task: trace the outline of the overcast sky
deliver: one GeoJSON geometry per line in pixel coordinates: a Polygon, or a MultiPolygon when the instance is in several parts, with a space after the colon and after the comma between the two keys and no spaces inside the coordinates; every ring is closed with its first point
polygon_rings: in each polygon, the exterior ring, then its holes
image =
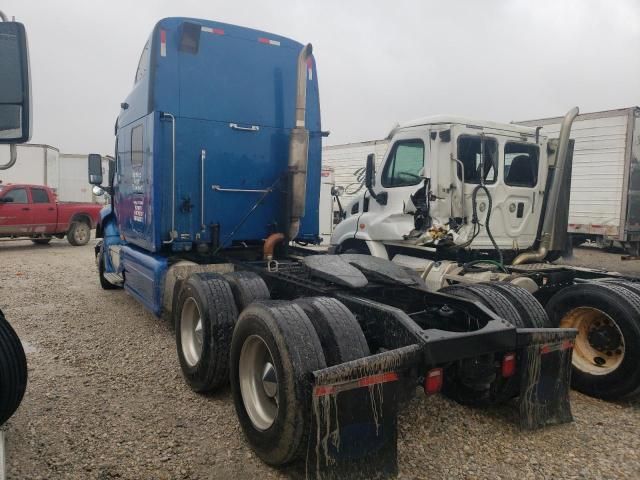
{"type": "Polygon", "coordinates": [[[48,143],[68,153],[113,152],[113,125],[121,104],[131,88],[140,52],[156,21],[166,16],[186,16],[216,20],[272,32],[314,45],[320,86],[323,129],[331,130],[327,145],[384,137],[395,122],[423,116],[448,113],[499,121],[522,120],[560,115],[576,104],[584,112],[640,105],[640,0],[559,0],[381,1],[325,0],[321,1],[69,0],[3,0],[0,8],[26,25],[30,44],[34,106],[34,143],[48,143]]]}

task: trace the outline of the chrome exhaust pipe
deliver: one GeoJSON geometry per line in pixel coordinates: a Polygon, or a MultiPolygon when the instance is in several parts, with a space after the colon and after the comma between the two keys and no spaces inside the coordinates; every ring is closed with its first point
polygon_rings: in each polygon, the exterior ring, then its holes
{"type": "Polygon", "coordinates": [[[288,204],[289,214],[287,234],[287,239],[292,240],[296,238],[299,232],[301,219],[305,213],[308,153],[309,139],[309,133],[305,126],[306,104],[307,70],[307,61],[312,53],[312,44],[307,44],[298,55],[297,70],[296,113],[296,121],[295,128],[291,131],[289,151],[288,171],[289,175],[288,196],[288,204]]]}
{"type": "Polygon", "coordinates": [[[572,124],[579,113],[579,108],[574,106],[565,116],[562,122],[558,142],[554,175],[553,182],[549,190],[544,216],[540,246],[538,250],[533,252],[526,252],[517,256],[512,263],[514,265],[541,261],[545,259],[549,251],[553,251],[560,247],[558,238],[561,233],[566,234],[566,227],[564,232],[556,232],[556,218],[558,205],[562,186],[564,182],[565,169],[569,150],[569,143],[572,124]]]}

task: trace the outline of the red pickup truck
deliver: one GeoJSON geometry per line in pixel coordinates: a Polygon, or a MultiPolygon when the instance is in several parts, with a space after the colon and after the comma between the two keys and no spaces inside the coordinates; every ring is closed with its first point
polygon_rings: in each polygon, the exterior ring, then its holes
{"type": "Polygon", "coordinates": [[[0,185],[0,237],[8,237],[12,238],[27,237],[37,244],[48,244],[53,237],[62,238],[66,235],[70,245],[78,246],[87,244],[90,239],[91,230],[96,226],[102,206],[98,204],[88,203],[58,203],[55,194],[49,187],[35,185],[11,184],[9,185],[0,185]]]}

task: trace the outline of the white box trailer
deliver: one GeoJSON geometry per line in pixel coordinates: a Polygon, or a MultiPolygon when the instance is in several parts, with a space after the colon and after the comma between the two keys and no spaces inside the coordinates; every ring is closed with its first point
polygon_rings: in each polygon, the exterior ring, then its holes
{"type": "MultiPolygon", "coordinates": [[[[105,196],[97,197],[93,195],[92,187],[88,182],[87,172],[88,158],[88,154],[65,154],[61,153],[59,156],[59,174],[57,182],[57,190],[59,198],[64,201],[71,202],[88,202],[103,203],[105,196]]],[[[103,155],[103,178],[107,179],[108,163],[107,158],[103,155]]]]}
{"type": "MultiPolygon", "coordinates": [[[[3,184],[14,183],[39,184],[54,187],[50,182],[58,179],[58,164],[59,150],[49,145],[41,144],[24,144],[16,146],[17,152],[17,160],[14,166],[6,170],[0,170],[0,180],[3,184]]],[[[8,144],[0,146],[0,164],[7,164],[10,158],[10,152],[8,144]]]]}
{"type": "MultiPolygon", "coordinates": [[[[579,115],[573,124],[571,138],[575,139],[571,185],[571,195],[568,231],[573,235],[576,243],[592,240],[602,245],[608,245],[615,241],[620,242],[632,255],[640,255],[640,106],[622,109],[590,113],[579,115]]],[[[362,181],[357,178],[358,170],[364,168],[368,153],[376,153],[376,166],[382,161],[388,146],[388,139],[323,147],[322,166],[334,168],[336,184],[347,188],[345,199],[353,197],[362,181]]],[[[514,123],[541,128],[541,134],[552,138],[558,136],[562,116],[514,123]]],[[[345,207],[350,200],[343,200],[345,207]]]]}
{"type": "Polygon", "coordinates": [[[322,147],[322,168],[333,168],[335,185],[341,187],[345,188],[345,193],[341,198],[345,205],[359,192],[367,155],[371,153],[375,153],[377,167],[384,157],[388,144],[388,139],[370,141],[322,147]]]}
{"type": "MultiPolygon", "coordinates": [[[[0,180],[3,184],[14,183],[21,183],[43,185],[49,186],[55,191],[59,201],[70,202],[88,202],[103,203],[105,198],[93,196],[92,187],[88,182],[87,174],[88,154],[63,154],[56,148],[49,145],[39,144],[25,144],[17,146],[17,160],[15,165],[7,170],[0,170],[0,180]]],[[[7,163],[10,157],[9,146],[1,146],[0,151],[0,164],[7,163]]],[[[108,163],[108,158],[103,156],[103,177],[107,179],[108,163]]]]}
{"type": "MultiPolygon", "coordinates": [[[[579,115],[574,122],[571,135],[575,142],[572,170],[569,224],[569,230],[576,244],[591,240],[607,246],[615,241],[620,242],[632,255],[640,255],[640,106],[621,109],[604,111],[579,115]]],[[[554,138],[558,134],[562,116],[525,121],[515,123],[541,128],[541,134],[554,138]]]]}

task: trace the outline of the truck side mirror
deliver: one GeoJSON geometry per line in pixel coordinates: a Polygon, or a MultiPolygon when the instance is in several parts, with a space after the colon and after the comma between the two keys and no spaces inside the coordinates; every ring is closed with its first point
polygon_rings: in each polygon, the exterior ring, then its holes
{"type": "Polygon", "coordinates": [[[371,153],[367,155],[366,161],[365,180],[365,185],[367,189],[371,192],[373,187],[375,174],[375,154],[371,153]]]}
{"type": "Polygon", "coordinates": [[[2,197],[4,198],[0,198],[0,203],[11,203],[15,200],[11,197],[2,197]]]}
{"type": "Polygon", "coordinates": [[[372,153],[367,155],[365,175],[365,186],[373,198],[381,205],[386,205],[388,196],[387,192],[381,192],[376,194],[373,189],[375,174],[375,154],[372,153]]]}
{"type": "Polygon", "coordinates": [[[31,120],[30,75],[28,51],[26,32],[23,23],[0,21],[0,144],[11,144],[28,142],[31,136],[31,120]]]}
{"type": "Polygon", "coordinates": [[[88,180],[90,184],[98,186],[102,184],[103,179],[102,170],[102,159],[101,155],[97,154],[88,154],[88,180]]]}

